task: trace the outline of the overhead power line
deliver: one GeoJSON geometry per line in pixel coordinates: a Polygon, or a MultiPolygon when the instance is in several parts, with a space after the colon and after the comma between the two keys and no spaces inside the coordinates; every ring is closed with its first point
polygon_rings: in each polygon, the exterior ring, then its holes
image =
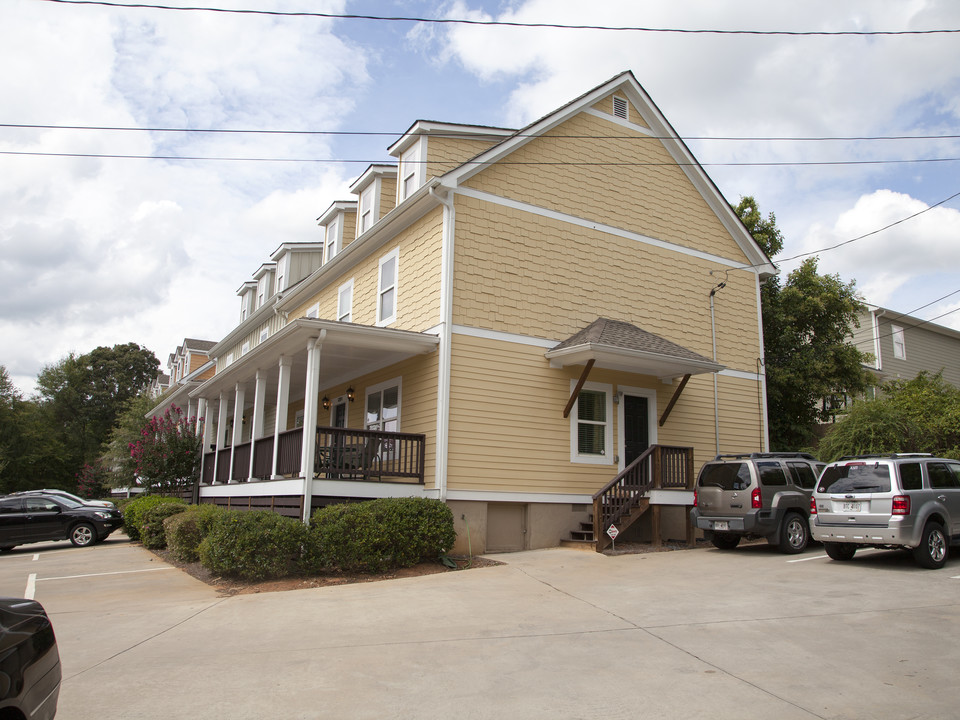
{"type": "MultiPolygon", "coordinates": [[[[801,161],[673,162],[651,162],[557,161],[553,162],[537,161],[528,162],[501,160],[486,162],[468,160],[457,165],[485,165],[490,164],[518,166],[638,167],[682,166],[699,167],[771,167],[915,164],[959,162],[960,157],[870,160],[801,161]]],[[[394,164],[390,161],[361,159],[305,158],[201,156],[175,155],[153,155],[24,151],[2,150],[0,155],[46,157],[180,161],[257,162],[349,164],[394,164]]],[[[420,165],[428,161],[418,161],[420,165]]]]}
{"type": "MultiPolygon", "coordinates": [[[[372,136],[399,137],[404,132],[372,131],[353,131],[266,129],[192,128],[42,124],[0,123],[0,128],[25,129],[119,132],[133,132],[203,134],[297,135],[312,136],[350,136],[365,137],[372,136]]],[[[960,139],[960,134],[906,135],[817,136],[717,136],[695,135],[678,136],[642,135],[552,135],[547,136],[521,133],[516,133],[511,137],[540,137],[546,139],[640,140],[661,140],[678,139],[686,141],[733,141],[737,142],[784,141],[792,142],[865,141],[945,140],[960,139]]],[[[501,130],[505,128],[491,128],[501,130]]]]}
{"type": "Polygon", "coordinates": [[[280,17],[309,17],[327,19],[479,26],[632,32],[675,34],[741,35],[806,37],[813,36],[854,36],[861,37],[884,36],[916,36],[960,33],[960,29],[891,30],[866,31],[852,30],[820,31],[755,30],[694,29],[688,28],[673,28],[525,22],[497,20],[482,20],[462,18],[434,18],[411,16],[387,16],[355,14],[279,11],[221,8],[196,6],[176,6],[141,3],[121,3],[102,0],[40,0],[65,5],[90,5],[129,9],[146,9],[172,11],[203,12],[280,17]]]}

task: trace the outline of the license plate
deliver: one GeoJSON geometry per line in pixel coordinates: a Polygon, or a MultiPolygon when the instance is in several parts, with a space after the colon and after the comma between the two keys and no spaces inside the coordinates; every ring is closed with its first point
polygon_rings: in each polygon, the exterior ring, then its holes
{"type": "Polygon", "coordinates": [[[720,531],[725,531],[729,530],[728,521],[715,521],[713,524],[713,530],[720,531]]]}
{"type": "Polygon", "coordinates": [[[859,502],[842,502],[842,512],[860,512],[861,503],[859,502]]]}

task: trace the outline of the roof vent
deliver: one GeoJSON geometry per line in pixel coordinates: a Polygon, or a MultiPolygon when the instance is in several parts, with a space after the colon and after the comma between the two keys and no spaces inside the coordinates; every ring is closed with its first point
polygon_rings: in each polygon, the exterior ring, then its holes
{"type": "Polygon", "coordinates": [[[625,98],[613,96],[613,115],[625,120],[628,119],[628,104],[625,98]]]}

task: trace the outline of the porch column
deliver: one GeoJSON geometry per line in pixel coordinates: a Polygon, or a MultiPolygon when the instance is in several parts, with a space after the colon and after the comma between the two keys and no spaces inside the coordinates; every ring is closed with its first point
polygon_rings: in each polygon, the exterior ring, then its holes
{"type": "Polygon", "coordinates": [[[233,426],[232,444],[231,449],[230,475],[227,482],[232,482],[232,474],[234,466],[236,447],[242,443],[243,425],[243,414],[245,398],[245,388],[241,383],[237,383],[235,387],[234,417],[233,426]]]}
{"type": "Polygon", "coordinates": [[[280,434],[287,430],[287,420],[289,408],[289,398],[290,376],[292,361],[290,357],[281,356],[279,360],[277,405],[272,466],[272,479],[281,479],[277,472],[278,456],[280,440],[280,434]]]}
{"type": "Polygon", "coordinates": [[[193,418],[197,417],[198,412],[197,407],[197,402],[193,399],[188,399],[186,418],[193,418]]]}
{"type": "Polygon", "coordinates": [[[209,405],[206,398],[199,398],[198,403],[198,409],[195,427],[195,433],[201,438],[200,451],[201,456],[200,477],[201,485],[204,475],[204,471],[209,462],[207,458],[207,454],[210,450],[209,446],[212,436],[212,423],[207,421],[207,415],[209,411],[209,405]]]}
{"type": "Polygon", "coordinates": [[[219,472],[220,452],[226,445],[227,412],[228,408],[227,392],[222,391],[219,396],[218,422],[217,427],[215,464],[213,484],[215,484],[219,472]]]}
{"type": "MultiPolygon", "coordinates": [[[[197,410],[195,422],[195,433],[198,435],[204,434],[204,429],[207,423],[205,421],[208,407],[206,399],[201,397],[197,402],[197,410]]],[[[209,450],[204,444],[203,448],[205,452],[209,450]]]]}
{"type": "Polygon", "coordinates": [[[321,347],[326,335],[326,330],[322,330],[318,338],[312,338],[307,345],[307,368],[305,382],[304,413],[301,464],[301,473],[304,479],[303,494],[303,521],[308,522],[311,516],[312,504],[313,471],[316,452],[316,444],[315,439],[318,420],[318,398],[320,363],[321,347]]]}
{"type": "Polygon", "coordinates": [[[266,392],[266,373],[261,370],[257,370],[256,375],[256,381],[254,395],[254,401],[250,441],[251,442],[250,463],[248,479],[252,480],[254,476],[255,446],[256,440],[260,439],[263,434],[264,416],[264,411],[266,392]]]}

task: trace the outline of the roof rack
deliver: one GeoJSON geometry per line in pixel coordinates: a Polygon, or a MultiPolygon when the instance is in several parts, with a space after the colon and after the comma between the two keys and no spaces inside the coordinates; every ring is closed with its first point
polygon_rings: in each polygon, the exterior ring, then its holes
{"type": "Polygon", "coordinates": [[[920,458],[933,457],[932,453],[886,453],[882,454],[870,454],[843,456],[838,458],[837,462],[842,461],[862,459],[892,459],[915,458],[920,458]]]}
{"type": "Polygon", "coordinates": [[[715,457],[715,460],[732,459],[753,459],[772,458],[817,460],[814,456],[809,453],[797,452],[769,452],[765,453],[759,452],[753,452],[751,453],[729,454],[720,454],[715,457]]]}

